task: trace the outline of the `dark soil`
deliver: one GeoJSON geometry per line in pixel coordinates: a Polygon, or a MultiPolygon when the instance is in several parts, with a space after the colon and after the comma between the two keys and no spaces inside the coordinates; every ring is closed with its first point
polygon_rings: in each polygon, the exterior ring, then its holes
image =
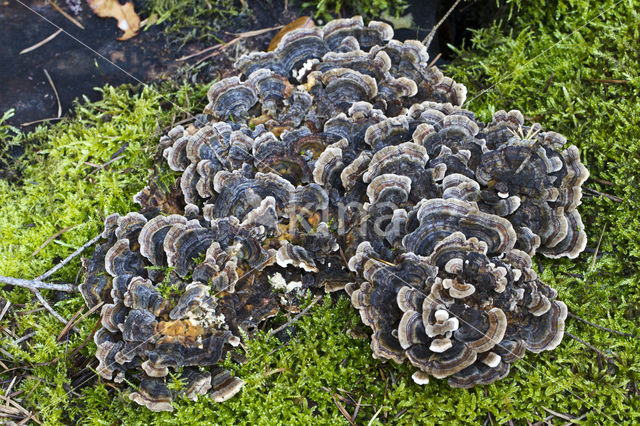
{"type": "MultiPolygon", "coordinates": [[[[135,83],[152,81],[176,69],[175,53],[166,49],[160,29],[153,27],[133,38],[123,42],[116,40],[121,34],[114,19],[102,19],[93,14],[86,3],[82,2],[82,11],[76,18],[86,29],[80,29],[55,10],[48,2],[41,0],[0,2],[0,76],[4,88],[0,94],[0,112],[15,108],[15,115],[9,122],[16,126],[28,122],[57,116],[57,102],[52,88],[45,77],[44,68],[48,71],[58,92],[64,115],[71,109],[74,99],[84,95],[95,101],[100,94],[92,89],[109,84],[135,83]],[[20,51],[41,41],[55,32],[62,27],[63,32],[46,44],[31,52],[19,56],[20,51]]],[[[57,2],[65,8],[64,2],[57,2]]]]}
{"type": "MultiPolygon", "coordinates": [[[[63,116],[71,109],[75,99],[85,96],[94,101],[101,95],[92,88],[110,85],[148,83],[174,74],[182,63],[175,61],[178,57],[196,52],[206,46],[193,43],[183,46],[168,43],[162,31],[162,25],[156,25],[126,41],[116,40],[121,34],[114,19],[99,18],[92,13],[86,2],[82,2],[82,11],[75,17],[86,29],[80,29],[54,9],[46,0],[0,0],[0,81],[4,82],[0,95],[0,113],[15,107],[15,115],[8,123],[27,131],[34,127],[22,125],[31,122],[56,117],[58,108],[54,92],[45,75],[44,68],[48,71],[59,94],[63,116]],[[21,56],[20,51],[41,41],[55,32],[62,27],[63,32],[46,44],[21,56]]],[[[284,10],[284,0],[259,1],[247,1],[252,10],[249,18],[239,18],[238,22],[225,30],[229,32],[242,32],[285,24],[302,15],[312,13],[312,10],[300,10],[299,3],[290,1],[288,9],[284,10]]],[[[412,13],[416,29],[397,29],[396,36],[400,39],[424,39],[432,27],[453,2],[437,0],[412,0],[406,13],[412,13]]],[[[477,8],[466,6],[463,13],[457,11],[439,31],[430,48],[431,57],[435,57],[438,52],[443,52],[444,62],[448,59],[446,43],[460,44],[467,34],[466,25],[474,21],[477,8]]],[[[211,80],[215,72],[230,65],[235,52],[225,52],[229,56],[219,55],[194,73],[198,81],[211,80]]],[[[264,50],[276,31],[272,31],[263,35],[247,39],[245,49],[264,50]]],[[[142,1],[136,1],[136,9],[144,20],[142,1]]],[[[226,42],[234,36],[221,31],[219,37],[226,42]]],[[[72,15],[64,1],[58,1],[59,5],[72,15]]],[[[343,10],[342,15],[349,16],[349,10],[343,10]]]]}

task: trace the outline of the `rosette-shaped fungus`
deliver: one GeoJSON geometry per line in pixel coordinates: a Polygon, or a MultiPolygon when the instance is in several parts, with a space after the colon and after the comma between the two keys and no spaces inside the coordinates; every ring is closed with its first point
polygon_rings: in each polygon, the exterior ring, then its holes
{"type": "Polygon", "coordinates": [[[400,363],[406,359],[419,370],[413,376],[417,383],[426,383],[429,376],[448,379],[450,386],[465,387],[490,383],[507,375],[510,364],[524,355],[525,349],[535,352],[554,349],[561,342],[567,310],[565,304],[555,300],[556,293],[538,279],[531,267],[531,259],[525,252],[512,248],[515,243],[515,233],[508,222],[500,217],[479,212],[465,203],[433,199],[419,208],[430,212],[419,214],[420,228],[403,238],[406,251],[392,262],[383,261],[367,241],[362,243],[348,265],[354,271],[361,271],[365,282],[348,286],[353,305],[360,310],[362,321],[373,329],[372,346],[375,357],[390,359],[400,363]]]}
{"type": "Polygon", "coordinates": [[[239,390],[242,382],[215,366],[244,334],[277,312],[280,304],[292,306],[280,292],[321,285],[327,291],[346,289],[365,324],[372,328],[372,349],[375,357],[413,364],[415,382],[426,383],[429,377],[446,378],[451,386],[464,387],[490,383],[507,375],[511,364],[529,351],[551,350],[561,342],[567,310],[554,291],[538,279],[530,264],[537,251],[549,257],[575,257],[584,249],[586,240],[577,208],[587,173],[574,146],[563,149],[566,140],[555,132],[543,132],[539,125],[526,126],[519,111],[498,111],[487,125],[462,107],[467,90],[429,64],[426,46],[417,41],[396,41],[390,25],[355,18],[334,20],[324,27],[300,28],[285,34],[274,51],[249,53],[235,63],[238,74],[212,84],[204,117],[187,128],[177,126],[160,140],[168,167],[177,172],[182,199],[170,203],[153,198],[153,184],[134,198],[145,206],[144,212],[106,218],[103,243],[86,264],[87,275],[80,289],[89,307],[104,301],[101,330],[96,334],[100,375],[121,381],[125,374],[137,374],[140,387],[130,398],[154,410],[168,410],[175,395],[165,384],[168,371],[182,368],[187,384],[183,394],[191,399],[208,391],[214,400],[221,401],[239,390]],[[172,206],[165,214],[157,209],[172,206]]]}

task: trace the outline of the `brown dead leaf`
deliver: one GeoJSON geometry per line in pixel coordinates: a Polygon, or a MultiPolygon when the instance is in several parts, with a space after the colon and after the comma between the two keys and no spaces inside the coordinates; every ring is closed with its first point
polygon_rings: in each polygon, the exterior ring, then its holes
{"type": "Polygon", "coordinates": [[[284,35],[296,29],[303,28],[310,28],[315,25],[312,19],[308,16],[304,16],[299,18],[284,26],[274,37],[271,41],[268,47],[268,51],[272,51],[276,49],[280,41],[284,35]]]}
{"type": "Polygon", "coordinates": [[[135,36],[140,28],[140,18],[136,13],[132,2],[128,2],[123,5],[117,0],[88,0],[88,4],[97,16],[105,18],[113,18],[117,19],[119,28],[124,31],[124,34],[117,39],[122,41],[127,40],[135,36]]]}

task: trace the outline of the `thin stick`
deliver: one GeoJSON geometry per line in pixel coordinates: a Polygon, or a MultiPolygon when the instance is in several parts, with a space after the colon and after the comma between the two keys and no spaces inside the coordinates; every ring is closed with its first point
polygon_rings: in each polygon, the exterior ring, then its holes
{"type": "Polygon", "coordinates": [[[97,321],[92,331],[85,339],[82,344],[77,347],[72,351],[71,356],[72,357],[74,356],[93,339],[93,337],[100,327],[102,326],[101,321],[97,321]]]}
{"type": "Polygon", "coordinates": [[[587,81],[589,81],[598,83],[602,83],[621,84],[627,84],[631,82],[628,80],[605,79],[587,79],[587,81]]]}
{"type": "Polygon", "coordinates": [[[43,68],[44,73],[48,80],[48,81],[52,88],[54,92],[57,101],[58,109],[57,113],[57,117],[60,118],[62,113],[62,109],[60,99],[56,88],[51,77],[46,69],[43,68]]]}
{"type": "Polygon", "coordinates": [[[27,340],[35,335],[35,332],[32,332],[14,341],[13,343],[16,344],[22,343],[22,342],[27,340]]]}
{"type": "Polygon", "coordinates": [[[285,25],[280,25],[274,27],[234,34],[235,33],[228,33],[228,34],[237,36],[235,38],[226,43],[208,47],[200,51],[177,59],[177,61],[184,61],[201,55],[209,52],[214,51],[214,52],[198,60],[195,64],[198,64],[205,60],[217,55],[221,53],[225,49],[243,39],[263,34],[267,32],[282,28],[285,25]]]}
{"type": "Polygon", "coordinates": [[[555,74],[552,72],[547,81],[543,89],[542,93],[546,93],[550,86],[550,84],[551,84],[555,74]]]}
{"type": "Polygon", "coordinates": [[[456,1],[447,12],[441,19],[432,29],[428,35],[423,41],[423,43],[427,49],[430,45],[434,37],[437,30],[444,22],[454,10],[457,7],[461,0],[456,0],[456,1]]]}
{"type": "Polygon", "coordinates": [[[598,191],[592,188],[587,187],[583,187],[589,192],[591,192],[597,195],[602,196],[611,200],[619,203],[624,201],[623,199],[609,194],[598,191]]]}
{"type": "Polygon", "coordinates": [[[339,402],[334,393],[331,393],[331,397],[341,413],[348,421],[351,425],[356,426],[356,425],[352,418],[341,403],[339,402]]]}
{"type": "Polygon", "coordinates": [[[66,334],[71,327],[72,326],[72,322],[78,317],[85,308],[84,306],[78,311],[70,318],[61,332],[58,336],[56,340],[60,341],[62,337],[66,334]]]}
{"type": "MultiPolygon", "coordinates": [[[[565,334],[571,338],[581,343],[590,349],[602,356],[603,358],[611,360],[613,359],[612,357],[607,355],[591,344],[572,334],[566,331],[565,330],[565,334]]],[[[619,357],[616,353],[612,352],[613,356],[614,356],[619,359],[619,357]]]]}
{"type": "Polygon", "coordinates": [[[557,412],[543,406],[542,407],[543,409],[549,413],[557,417],[570,421],[574,420],[574,417],[569,415],[557,412]]]}
{"type": "Polygon", "coordinates": [[[11,303],[9,300],[5,300],[5,304],[1,312],[0,313],[0,320],[2,320],[2,319],[8,310],[11,305],[11,303]]]}
{"type": "Polygon", "coordinates": [[[286,25],[279,25],[273,27],[260,29],[258,30],[246,31],[248,32],[234,33],[226,32],[226,34],[244,38],[252,37],[255,36],[260,35],[267,32],[282,28],[286,25]]]}
{"type": "Polygon", "coordinates": [[[232,45],[238,42],[243,38],[241,37],[237,37],[232,40],[222,45],[215,51],[203,57],[194,63],[197,65],[206,60],[216,56],[221,53],[223,52],[223,50],[232,45]]]}
{"type": "Polygon", "coordinates": [[[612,182],[593,176],[589,176],[589,179],[601,184],[602,184],[615,187],[617,185],[612,182]]]}
{"type": "Polygon", "coordinates": [[[124,155],[126,154],[122,154],[102,164],[98,167],[93,170],[84,177],[86,178],[111,164],[116,161],[126,156],[124,155]]]}
{"type": "Polygon", "coordinates": [[[54,2],[50,0],[49,0],[49,4],[51,4],[56,11],[57,11],[61,14],[67,19],[80,28],[84,30],[85,28],[81,23],[67,13],[54,2]]]}
{"type": "Polygon", "coordinates": [[[52,268],[43,274],[37,277],[36,280],[43,280],[47,278],[52,275],[60,269],[65,265],[69,263],[72,259],[76,257],[89,247],[96,243],[96,242],[102,238],[102,234],[99,234],[86,243],[71,254],[52,268]]]}
{"type": "Polygon", "coordinates": [[[354,410],[354,412],[352,416],[352,419],[355,423],[356,416],[357,417],[359,410],[361,406],[362,395],[360,395],[354,410]]]}
{"type": "Polygon", "coordinates": [[[42,305],[57,319],[62,323],[66,325],[67,321],[67,320],[62,317],[61,315],[56,312],[43,297],[38,289],[31,289],[31,290],[36,296],[42,305]]]}
{"type": "Polygon", "coordinates": [[[62,32],[62,29],[58,29],[58,30],[43,40],[27,48],[26,48],[19,52],[19,56],[20,55],[33,51],[40,47],[52,40],[62,32]]]}
{"type": "Polygon", "coordinates": [[[322,295],[318,295],[307,307],[292,319],[283,325],[273,330],[270,330],[267,334],[268,336],[276,334],[281,331],[285,329],[292,324],[297,321],[311,309],[322,297],[322,295]]]}
{"type": "MultiPolygon", "coordinates": [[[[10,395],[11,391],[12,388],[16,381],[18,376],[14,376],[10,383],[8,387],[4,392],[4,394],[9,395],[10,395]]],[[[34,332],[33,334],[35,334],[34,332]]]]}
{"type": "Polygon", "coordinates": [[[16,286],[27,288],[34,290],[38,289],[42,289],[66,292],[71,293],[76,291],[76,287],[72,284],[59,284],[44,282],[36,279],[34,280],[29,280],[17,278],[10,277],[0,276],[0,283],[3,283],[16,286]]]}
{"type": "Polygon", "coordinates": [[[606,230],[606,223],[598,240],[597,244],[591,263],[589,271],[591,272],[594,270],[597,257],[601,244],[602,239],[604,234],[606,230]]]}
{"type": "Polygon", "coordinates": [[[442,55],[443,54],[439,53],[430,61],[431,62],[427,65],[426,70],[428,70],[435,65],[435,64],[442,55]]]}
{"type": "Polygon", "coordinates": [[[8,403],[12,405],[16,408],[20,410],[24,415],[30,416],[34,416],[32,418],[36,423],[41,424],[43,424],[35,417],[33,413],[30,412],[20,405],[13,400],[0,394],[0,398],[4,400],[8,403]]]}
{"type": "Polygon", "coordinates": [[[69,329],[73,328],[87,317],[100,308],[101,308],[104,303],[104,301],[103,301],[93,307],[88,311],[81,316],[72,324],[71,325],[71,321],[73,321],[73,317],[68,323],[58,337],[57,339],[59,342],[69,330],[69,329]]]}
{"type": "Polygon", "coordinates": [[[637,339],[638,337],[633,334],[619,331],[608,328],[594,323],[580,317],[573,313],[569,311],[568,316],[583,322],[596,328],[616,334],[637,339]]]}
{"type": "Polygon", "coordinates": [[[586,413],[582,415],[581,416],[574,419],[570,420],[562,426],[569,426],[573,424],[578,424],[577,422],[584,419],[587,415],[589,413],[586,413]]]}
{"type": "Polygon", "coordinates": [[[187,123],[194,120],[196,118],[194,117],[190,117],[174,123],[173,122],[172,126],[168,126],[163,129],[162,132],[165,132],[175,126],[187,123]]]}
{"type": "Polygon", "coordinates": [[[20,126],[24,127],[43,122],[53,121],[63,119],[60,117],[51,117],[49,118],[41,119],[29,122],[21,123],[20,126]]]}
{"type": "Polygon", "coordinates": [[[67,227],[57,232],[51,236],[37,249],[32,253],[32,257],[36,255],[45,247],[52,241],[64,233],[79,225],[73,225],[68,227],[67,227]]]}
{"type": "Polygon", "coordinates": [[[194,57],[200,56],[200,55],[220,48],[223,44],[216,44],[218,45],[211,46],[196,52],[176,59],[176,61],[184,61],[190,59],[194,57]]]}

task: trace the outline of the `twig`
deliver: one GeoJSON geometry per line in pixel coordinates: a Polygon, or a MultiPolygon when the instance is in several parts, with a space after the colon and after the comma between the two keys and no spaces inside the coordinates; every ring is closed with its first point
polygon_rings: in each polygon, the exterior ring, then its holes
{"type": "Polygon", "coordinates": [[[553,80],[555,74],[553,71],[547,80],[542,92],[542,93],[546,93],[550,86],[550,85],[553,80]]]}
{"type": "Polygon", "coordinates": [[[621,84],[627,84],[631,82],[629,80],[609,79],[587,79],[587,81],[589,81],[598,83],[602,83],[621,84]]]}
{"type": "Polygon", "coordinates": [[[402,410],[395,415],[393,419],[397,419],[403,415],[408,411],[408,408],[406,408],[402,410]]]}
{"type": "Polygon", "coordinates": [[[24,311],[17,312],[17,315],[26,315],[44,310],[43,306],[38,308],[32,309],[24,311]]]}
{"type": "Polygon", "coordinates": [[[18,344],[23,342],[34,336],[36,333],[34,332],[32,332],[18,339],[13,342],[14,344],[18,344]]]}
{"type": "Polygon", "coordinates": [[[51,4],[55,10],[59,12],[61,14],[67,19],[80,28],[84,30],[85,28],[81,23],[71,16],[61,8],[53,1],[49,0],[49,4],[51,4]]]}
{"type": "Polygon", "coordinates": [[[185,119],[184,119],[174,123],[170,126],[168,126],[163,129],[162,128],[162,132],[165,132],[171,129],[172,127],[190,122],[191,121],[195,120],[195,117],[190,117],[185,119]]]}
{"type": "Polygon", "coordinates": [[[351,425],[356,426],[356,425],[352,418],[342,404],[339,402],[334,393],[332,393],[331,396],[334,402],[344,417],[348,420],[351,425]]]}
{"type": "Polygon", "coordinates": [[[426,68],[426,70],[428,70],[435,65],[435,64],[439,59],[442,55],[441,53],[438,53],[429,63],[426,68]]]}
{"type": "Polygon", "coordinates": [[[57,101],[58,109],[57,113],[57,117],[60,118],[62,113],[62,108],[59,96],[56,88],[51,77],[48,72],[44,67],[43,69],[44,73],[47,78],[47,79],[53,90],[57,101]]]}
{"type": "Polygon", "coordinates": [[[71,352],[71,357],[73,357],[93,339],[93,337],[98,330],[102,325],[101,321],[97,321],[92,331],[85,339],[82,344],[81,344],[77,347],[71,352]]]}
{"type": "Polygon", "coordinates": [[[601,184],[602,184],[615,187],[617,185],[612,182],[608,181],[604,179],[593,176],[589,176],[589,179],[601,184]]]}
{"type": "Polygon", "coordinates": [[[431,30],[427,37],[423,41],[423,43],[427,49],[428,49],[434,37],[437,30],[444,22],[459,4],[461,0],[456,0],[456,1],[441,19],[431,30]]]}
{"type": "Polygon", "coordinates": [[[277,26],[263,29],[234,34],[232,33],[227,33],[236,36],[235,38],[223,44],[214,45],[189,55],[176,59],[176,61],[184,61],[201,55],[209,52],[214,51],[214,52],[198,60],[195,64],[198,64],[205,60],[217,55],[222,51],[228,47],[234,44],[243,39],[263,34],[267,32],[282,28],[285,25],[281,25],[277,26]]]}
{"type": "Polygon", "coordinates": [[[262,377],[267,377],[272,375],[275,374],[281,373],[287,371],[286,368],[281,367],[273,370],[269,370],[263,373],[262,372],[262,377]]]}
{"type": "Polygon", "coordinates": [[[40,47],[52,40],[62,32],[62,27],[48,37],[41,41],[27,48],[26,48],[19,52],[19,56],[20,55],[33,51],[40,47]]]}
{"type": "Polygon", "coordinates": [[[605,193],[596,190],[588,187],[583,187],[588,191],[593,193],[596,195],[602,196],[616,202],[622,202],[625,201],[621,198],[605,193]]]}
{"type": "Polygon", "coordinates": [[[5,391],[4,392],[5,395],[10,395],[12,389],[16,381],[18,376],[13,376],[13,377],[9,385],[5,391]]]}
{"type": "Polygon", "coordinates": [[[76,287],[72,284],[61,284],[49,283],[38,280],[39,279],[29,280],[23,279],[10,277],[0,276],[0,283],[3,283],[16,286],[27,288],[34,290],[38,289],[42,289],[66,292],[71,293],[76,291],[76,287]]]}
{"type": "Polygon", "coordinates": [[[11,305],[11,303],[9,300],[5,300],[5,304],[1,312],[0,313],[0,320],[2,320],[2,319],[8,310],[11,305]]]}
{"type": "Polygon", "coordinates": [[[211,46],[201,50],[192,54],[187,55],[176,59],[176,61],[183,61],[199,56],[203,54],[220,48],[223,44],[216,44],[218,45],[211,46]]]}
{"type": "Polygon", "coordinates": [[[54,274],[56,272],[71,261],[72,259],[76,257],[89,247],[96,243],[96,242],[102,238],[101,234],[99,234],[89,241],[72,253],[66,258],[60,262],[52,268],[43,274],[37,277],[36,280],[43,280],[54,274]]]}
{"type": "Polygon", "coordinates": [[[51,117],[49,118],[41,119],[29,122],[21,123],[20,126],[25,127],[29,126],[33,124],[37,124],[38,123],[52,121],[59,120],[63,119],[60,117],[51,117]]]}
{"type": "Polygon", "coordinates": [[[230,46],[238,42],[242,39],[241,37],[237,37],[232,40],[224,44],[219,46],[217,50],[203,57],[197,61],[196,61],[194,65],[197,65],[201,63],[206,60],[216,56],[221,53],[225,49],[230,46]]]}
{"type": "Polygon", "coordinates": [[[29,416],[33,416],[35,417],[32,417],[35,422],[39,424],[43,424],[30,412],[13,400],[3,395],[0,395],[0,399],[2,399],[8,403],[12,405],[19,410],[25,415],[29,416]]]}
{"type": "Polygon", "coordinates": [[[606,230],[606,223],[601,233],[598,240],[597,244],[590,266],[589,272],[593,272],[597,258],[598,252],[600,248],[602,239],[604,234],[606,230]]]}
{"type": "MultiPolygon", "coordinates": [[[[15,360],[15,357],[10,353],[4,349],[5,348],[0,347],[0,353],[7,357],[13,361],[15,360]]],[[[5,365],[5,371],[2,372],[5,373],[8,371],[5,365]]]]}
{"type": "Polygon", "coordinates": [[[56,340],[60,341],[63,336],[68,332],[69,328],[71,328],[72,323],[81,313],[84,309],[84,306],[78,311],[70,318],[61,332],[58,336],[56,340]]]}
{"type": "MultiPolygon", "coordinates": [[[[604,358],[609,360],[613,360],[613,358],[612,357],[607,355],[591,344],[572,334],[566,331],[565,330],[565,334],[571,338],[581,343],[587,347],[600,355],[604,358]]],[[[612,352],[612,353],[615,357],[619,359],[619,357],[616,353],[612,352]]]]}
{"type": "MultiPolygon", "coordinates": [[[[71,323],[77,315],[74,315],[74,318],[70,319],[69,321],[57,338],[59,342],[69,330],[69,329],[73,328],[87,317],[100,308],[101,308],[105,301],[103,301],[93,307],[81,316],[72,324],[71,323]]],[[[78,311],[79,314],[82,311],[78,311]]]]}
{"type": "Polygon", "coordinates": [[[57,319],[62,323],[65,324],[68,322],[59,314],[58,314],[44,298],[38,289],[31,289],[31,290],[36,296],[42,305],[57,319]]]}
{"type": "Polygon", "coordinates": [[[267,334],[268,336],[276,334],[281,331],[285,329],[292,324],[297,321],[311,309],[322,297],[322,295],[318,295],[307,307],[292,319],[286,323],[279,327],[273,330],[270,330],[267,334]]]}
{"type": "Polygon", "coordinates": [[[574,420],[574,417],[573,417],[569,415],[565,414],[554,411],[546,407],[542,406],[543,409],[549,413],[557,417],[570,421],[574,420]]]}
{"type": "Polygon", "coordinates": [[[359,412],[359,410],[361,406],[362,395],[360,395],[354,410],[354,412],[352,416],[352,419],[355,423],[355,420],[359,412]]]}
{"type": "Polygon", "coordinates": [[[64,233],[79,225],[73,225],[65,228],[57,232],[51,236],[37,249],[32,253],[32,257],[36,255],[45,247],[52,241],[64,233]]]}
{"type": "Polygon", "coordinates": [[[84,177],[85,179],[95,173],[102,169],[103,169],[114,162],[126,156],[124,155],[126,154],[122,154],[102,164],[98,167],[93,170],[84,177]]]}
{"type": "Polygon", "coordinates": [[[586,413],[582,415],[581,416],[574,419],[570,420],[562,426],[569,426],[573,424],[577,424],[577,422],[584,419],[587,415],[587,413],[586,413]]]}
{"type": "Polygon", "coordinates": [[[279,25],[273,27],[256,30],[249,31],[238,33],[236,33],[226,32],[226,34],[235,36],[243,38],[247,38],[252,37],[263,34],[267,32],[283,28],[286,25],[279,25]]]}
{"type": "Polygon", "coordinates": [[[596,328],[616,334],[637,339],[638,337],[633,334],[619,331],[608,328],[594,323],[580,317],[570,311],[569,310],[568,315],[568,316],[583,322],[596,328]]]}

